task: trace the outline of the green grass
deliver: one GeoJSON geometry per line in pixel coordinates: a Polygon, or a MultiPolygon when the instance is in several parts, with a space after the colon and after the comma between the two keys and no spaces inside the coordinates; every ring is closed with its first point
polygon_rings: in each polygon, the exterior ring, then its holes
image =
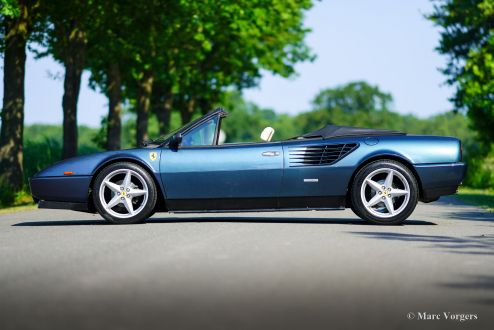
{"type": "Polygon", "coordinates": [[[24,211],[32,210],[36,209],[37,205],[36,206],[33,202],[32,204],[28,204],[26,205],[9,207],[0,209],[0,216],[1,214],[14,213],[24,211]]]}
{"type": "Polygon", "coordinates": [[[464,187],[461,187],[455,197],[464,202],[475,205],[479,206],[486,209],[490,212],[494,212],[494,189],[476,189],[464,187]]]}
{"type": "Polygon", "coordinates": [[[15,194],[13,202],[8,205],[0,205],[0,214],[11,213],[28,210],[35,209],[36,207],[35,203],[34,203],[30,193],[28,190],[23,190],[15,194]]]}

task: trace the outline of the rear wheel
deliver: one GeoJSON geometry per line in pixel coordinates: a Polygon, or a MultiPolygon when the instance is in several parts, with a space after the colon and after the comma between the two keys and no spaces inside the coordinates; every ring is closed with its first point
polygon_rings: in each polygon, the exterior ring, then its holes
{"type": "Polygon", "coordinates": [[[93,198],[94,204],[98,212],[102,217],[111,222],[117,224],[131,224],[141,222],[153,214],[156,203],[157,197],[156,185],[146,170],[137,165],[132,163],[123,162],[110,165],[102,170],[96,178],[93,189],[93,198]]]}
{"type": "Polygon", "coordinates": [[[408,218],[415,208],[418,200],[418,185],[414,176],[408,168],[397,161],[387,160],[380,160],[367,165],[358,172],[353,183],[351,191],[351,198],[352,210],[361,218],[375,224],[394,225],[399,224],[408,218]]]}

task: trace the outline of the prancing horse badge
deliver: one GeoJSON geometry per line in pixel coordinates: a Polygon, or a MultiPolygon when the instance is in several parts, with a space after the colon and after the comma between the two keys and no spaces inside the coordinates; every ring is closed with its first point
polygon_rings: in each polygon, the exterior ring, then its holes
{"type": "Polygon", "coordinates": [[[157,158],[157,152],[150,152],[149,156],[151,161],[155,161],[157,158]]]}

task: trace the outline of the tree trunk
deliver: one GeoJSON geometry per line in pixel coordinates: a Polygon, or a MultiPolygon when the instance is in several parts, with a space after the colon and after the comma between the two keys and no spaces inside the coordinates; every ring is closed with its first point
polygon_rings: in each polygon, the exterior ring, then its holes
{"type": "Polygon", "coordinates": [[[191,121],[193,115],[195,104],[195,99],[196,98],[192,97],[184,103],[186,104],[180,108],[181,117],[183,126],[184,125],[191,121]]]}
{"type": "Polygon", "coordinates": [[[154,78],[151,72],[146,71],[143,78],[138,81],[137,92],[137,103],[136,110],[137,114],[136,131],[136,145],[139,146],[145,141],[149,139],[148,134],[148,121],[150,106],[150,101],[152,92],[153,82],[154,78]]]}
{"type": "Polygon", "coordinates": [[[109,100],[109,110],[107,128],[107,150],[117,150],[121,149],[121,120],[122,106],[121,83],[121,76],[118,64],[112,63],[109,68],[108,72],[107,93],[109,100]]]}
{"type": "Polygon", "coordinates": [[[85,33],[75,28],[70,34],[68,38],[68,43],[66,46],[64,62],[65,67],[64,92],[62,103],[63,111],[63,143],[62,158],[69,158],[77,155],[77,142],[78,138],[77,125],[77,105],[80,89],[81,79],[85,58],[85,44],[86,42],[85,33]]]}
{"type": "Polygon", "coordinates": [[[1,115],[2,122],[0,136],[0,171],[2,178],[2,183],[5,189],[21,190],[23,186],[23,135],[24,113],[24,89],[25,71],[26,53],[25,49],[29,33],[28,14],[28,10],[25,4],[20,3],[20,16],[15,18],[4,18],[5,30],[4,73],[4,86],[3,109],[1,115]]]}
{"type": "Polygon", "coordinates": [[[166,135],[169,132],[170,128],[171,113],[173,102],[173,98],[171,93],[158,98],[158,102],[156,105],[156,113],[158,120],[159,128],[159,132],[160,136],[166,135]]]}

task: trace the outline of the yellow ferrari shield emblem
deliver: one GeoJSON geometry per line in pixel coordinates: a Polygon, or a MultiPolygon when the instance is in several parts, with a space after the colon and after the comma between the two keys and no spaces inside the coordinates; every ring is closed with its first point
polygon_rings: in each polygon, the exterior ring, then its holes
{"type": "Polygon", "coordinates": [[[155,161],[157,158],[157,152],[150,152],[149,156],[151,161],[155,161]]]}

